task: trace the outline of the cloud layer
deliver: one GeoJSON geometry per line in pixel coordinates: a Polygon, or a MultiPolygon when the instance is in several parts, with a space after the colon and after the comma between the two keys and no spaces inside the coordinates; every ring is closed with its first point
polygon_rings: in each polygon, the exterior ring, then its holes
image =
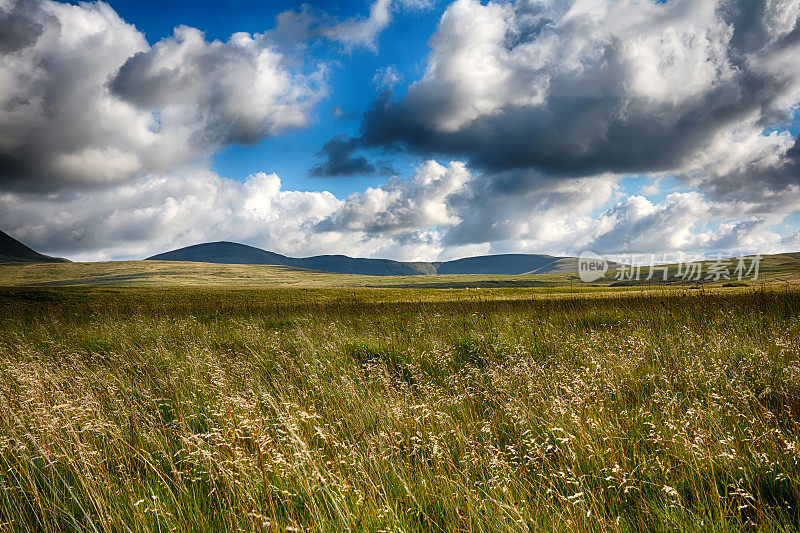
{"type": "MultiPolygon", "coordinates": [[[[367,110],[358,136],[336,135],[320,149],[324,160],[309,170],[312,176],[385,175],[385,182],[341,199],[330,193],[290,190],[276,174],[255,173],[241,183],[209,171],[210,156],[229,144],[246,144],[309,125],[315,104],[327,96],[326,65],[315,65],[287,41],[320,38],[345,54],[358,47],[378,52],[378,37],[399,10],[426,8],[427,2],[375,0],[368,15],[341,21],[307,8],[278,16],[277,27],[262,34],[236,33],[225,41],[208,41],[200,30],[183,26],[153,45],[105,4],[0,0],[0,227],[43,252],[80,259],[139,258],[176,247],[212,240],[234,240],[293,255],[334,253],[413,260],[447,259],[473,254],[519,252],[566,254],[589,248],[601,252],[774,251],[797,247],[798,234],[774,229],[800,208],[800,143],[787,128],[800,100],[800,4],[788,1],[548,1],[488,2],[457,0],[447,7],[432,38],[424,74],[399,98],[386,91],[367,110]],[[399,178],[386,162],[372,162],[358,151],[390,150],[399,146],[421,157],[410,178],[399,178]],[[623,184],[634,175],[647,184],[635,194],[623,184]]],[[[373,83],[390,89],[401,77],[393,66],[377,71],[373,83]]]]}
{"type": "MultiPolygon", "coordinates": [[[[763,160],[763,150],[774,154],[777,148],[788,149],[785,137],[757,144],[765,127],[785,122],[800,99],[800,4],[787,0],[753,2],[675,0],[667,3],[582,0],[570,2],[521,1],[509,3],[458,0],[447,8],[432,39],[425,74],[397,101],[387,92],[375,101],[363,119],[360,143],[375,146],[401,146],[413,152],[465,158],[474,166],[491,171],[534,168],[549,175],[576,177],[607,173],[689,172],[704,155],[736,148],[718,145],[734,134],[751,146],[750,160],[763,160]]],[[[791,162],[777,161],[762,183],[775,193],[799,183],[791,162]]],[[[736,173],[727,178],[718,172],[707,188],[713,194],[725,194],[723,181],[742,182],[736,173]]],[[[712,168],[698,168],[704,172],[717,172],[712,168]]]]}
{"type": "Polygon", "coordinates": [[[612,176],[569,180],[540,180],[535,188],[489,194],[487,180],[459,161],[443,165],[432,160],[421,163],[409,180],[392,178],[387,183],[341,199],[328,192],[307,192],[284,189],[278,175],[258,173],[239,183],[199,167],[161,177],[144,177],[114,188],[53,194],[0,193],[0,227],[7,228],[14,236],[39,249],[76,259],[136,259],[181,246],[216,240],[233,240],[292,255],[335,253],[406,260],[448,259],[477,254],[521,252],[575,254],[586,248],[609,253],[692,251],[779,251],[795,243],[769,229],[780,220],[755,217],[742,218],[696,193],[671,193],[661,203],[623,193],[612,176]]]}

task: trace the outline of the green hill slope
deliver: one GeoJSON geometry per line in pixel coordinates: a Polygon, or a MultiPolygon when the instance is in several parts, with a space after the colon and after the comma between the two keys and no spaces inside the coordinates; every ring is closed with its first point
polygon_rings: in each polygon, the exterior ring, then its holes
{"type": "Polygon", "coordinates": [[[39,253],[8,235],[0,230],[0,263],[17,263],[21,262],[25,263],[36,262],[67,262],[66,259],[50,257],[39,253]]]}
{"type": "Polygon", "coordinates": [[[404,262],[385,259],[354,258],[342,255],[324,255],[302,258],[289,257],[250,246],[231,242],[212,242],[187,247],[155,255],[146,260],[175,261],[186,261],[248,265],[278,265],[317,270],[333,273],[386,276],[393,275],[456,274],[480,274],[517,275],[541,268],[562,258],[547,255],[527,254],[508,254],[473,257],[444,262],[404,262]]]}

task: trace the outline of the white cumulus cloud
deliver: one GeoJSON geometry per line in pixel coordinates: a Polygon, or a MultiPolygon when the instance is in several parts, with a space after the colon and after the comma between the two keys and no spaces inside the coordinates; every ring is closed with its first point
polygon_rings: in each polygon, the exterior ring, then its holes
{"type": "Polygon", "coordinates": [[[291,66],[264,35],[234,34],[227,42],[207,41],[199,30],[179,26],[174,35],[150,47],[139,30],[122,20],[112,8],[103,2],[72,5],[47,0],[40,2],[5,3],[0,8],[0,26],[25,27],[32,31],[0,46],[0,184],[1,188],[48,191],[71,186],[105,186],[156,172],[164,172],[208,156],[227,143],[251,143],[284,130],[306,125],[311,108],[326,92],[322,70],[305,73],[291,66]]]}

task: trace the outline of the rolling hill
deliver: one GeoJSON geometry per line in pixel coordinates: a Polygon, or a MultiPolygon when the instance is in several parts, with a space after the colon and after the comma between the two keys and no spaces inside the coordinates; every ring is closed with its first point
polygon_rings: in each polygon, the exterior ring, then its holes
{"type": "Polygon", "coordinates": [[[146,260],[203,262],[210,263],[260,265],[275,265],[316,270],[333,273],[388,276],[393,275],[460,274],[516,275],[534,271],[538,273],[548,273],[547,266],[567,258],[533,254],[510,254],[473,257],[443,262],[404,262],[385,259],[354,258],[342,255],[324,255],[302,258],[289,257],[250,246],[231,242],[213,242],[189,246],[150,257],[146,260]]]}
{"type": "MultiPolygon", "coordinates": [[[[562,257],[558,258],[554,258],[555,260],[544,265],[544,266],[524,272],[524,274],[534,275],[539,274],[573,274],[578,272],[578,263],[579,259],[575,257],[562,257]]],[[[612,271],[619,268],[620,264],[613,261],[607,261],[608,269],[612,271]]]]}
{"type": "Polygon", "coordinates": [[[221,241],[194,245],[148,257],[147,260],[183,261],[228,264],[261,265],[272,265],[295,266],[295,259],[289,257],[250,246],[236,243],[221,241]]]}
{"type": "Polygon", "coordinates": [[[503,255],[495,255],[472,257],[449,261],[441,263],[435,272],[438,274],[522,274],[534,270],[541,269],[561,258],[547,255],[523,254],[505,254],[503,255]]]}
{"type": "Polygon", "coordinates": [[[7,263],[56,262],[69,262],[66,259],[47,256],[39,253],[8,235],[0,230],[0,263],[7,263]]]}
{"type": "Polygon", "coordinates": [[[333,273],[379,275],[414,275],[435,273],[431,270],[431,263],[409,263],[390,260],[353,258],[342,255],[326,255],[303,258],[290,257],[242,244],[222,241],[195,245],[149,257],[147,260],[204,262],[208,263],[287,266],[333,273]]]}

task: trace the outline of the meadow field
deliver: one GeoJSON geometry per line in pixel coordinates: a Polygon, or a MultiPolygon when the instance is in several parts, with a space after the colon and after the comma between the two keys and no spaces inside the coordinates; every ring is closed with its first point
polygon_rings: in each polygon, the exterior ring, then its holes
{"type": "MultiPolygon", "coordinates": [[[[112,261],[108,262],[22,263],[0,263],[0,286],[40,286],[47,287],[70,286],[136,286],[140,287],[179,286],[288,287],[312,288],[327,287],[424,288],[498,288],[502,287],[567,288],[586,290],[595,287],[625,286],[642,287],[657,285],[691,286],[696,285],[721,285],[737,279],[731,271],[731,279],[709,280],[703,276],[697,280],[674,278],[678,271],[678,265],[668,265],[669,282],[663,283],[663,272],[655,272],[651,279],[647,280],[649,268],[643,267],[640,280],[619,281],[616,270],[609,270],[606,276],[590,284],[583,283],[576,272],[557,272],[542,274],[516,275],[476,274],[381,276],[331,273],[284,266],[225,264],[179,261],[112,261]]],[[[747,284],[772,283],[800,283],[800,252],[762,256],[757,280],[746,279],[747,284]]],[[[703,262],[705,273],[712,261],[703,262]]]]}
{"type": "Polygon", "coordinates": [[[572,292],[555,289],[439,290],[430,289],[84,288],[0,288],[0,531],[739,531],[743,530],[796,531],[800,525],[800,292],[793,285],[753,288],[572,292]]]}

